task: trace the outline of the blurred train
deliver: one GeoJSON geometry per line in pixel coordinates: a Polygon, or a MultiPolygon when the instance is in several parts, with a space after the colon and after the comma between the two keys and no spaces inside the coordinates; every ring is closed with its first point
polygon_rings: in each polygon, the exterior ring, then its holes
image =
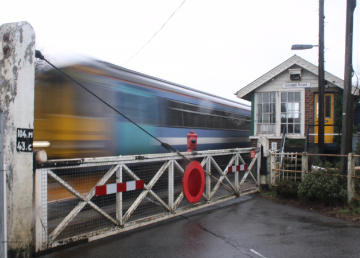
{"type": "MultiPolygon", "coordinates": [[[[249,139],[250,129],[250,106],[232,101],[153,77],[97,60],[89,60],[62,67],[64,71],[152,134],[180,151],[186,151],[186,135],[193,129],[198,135],[198,150],[240,147],[246,147],[250,145],[249,139]]],[[[34,146],[46,150],[49,158],[71,158],[166,152],[161,145],[138,128],[62,75],[58,71],[39,69],[36,74],[35,105],[34,146]]]]}

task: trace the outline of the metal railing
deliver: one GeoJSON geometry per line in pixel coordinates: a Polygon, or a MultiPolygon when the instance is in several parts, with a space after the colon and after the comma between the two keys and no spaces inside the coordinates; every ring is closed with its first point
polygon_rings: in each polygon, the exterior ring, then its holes
{"type": "Polygon", "coordinates": [[[325,175],[330,176],[346,177],[347,181],[347,200],[349,204],[355,199],[360,200],[360,165],[360,155],[356,155],[350,152],[348,155],[334,154],[313,154],[304,152],[302,153],[282,153],[270,152],[270,182],[271,186],[275,186],[284,181],[294,181],[301,182],[307,174],[316,171],[322,171],[325,175]],[[341,159],[345,159],[347,166],[346,171],[340,171],[340,165],[341,159]],[[282,159],[284,163],[283,168],[279,167],[282,159]]]}
{"type": "Polygon", "coordinates": [[[244,195],[259,191],[260,152],[257,152],[255,158],[251,159],[249,153],[253,148],[224,150],[204,151],[189,153],[182,153],[186,158],[199,161],[205,172],[205,187],[203,195],[200,201],[194,204],[187,201],[184,197],[182,182],[184,172],[188,162],[175,153],[79,159],[50,161],[35,170],[36,185],[35,203],[36,211],[36,251],[40,251],[83,239],[90,241],[167,219],[244,195]],[[241,167],[240,164],[248,164],[247,170],[230,173],[230,167],[241,167]]]}
{"type": "Polygon", "coordinates": [[[270,152],[271,172],[271,185],[275,185],[282,181],[292,180],[295,181],[300,181],[308,171],[306,168],[307,166],[306,161],[302,160],[303,153],[282,153],[270,152]]]}

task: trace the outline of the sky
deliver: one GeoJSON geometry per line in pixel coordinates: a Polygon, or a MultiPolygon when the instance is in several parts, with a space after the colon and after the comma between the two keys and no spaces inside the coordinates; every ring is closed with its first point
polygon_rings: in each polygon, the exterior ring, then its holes
{"type": "MultiPolygon", "coordinates": [[[[216,95],[241,102],[234,94],[239,90],[293,55],[299,55],[314,64],[318,63],[318,48],[296,51],[290,49],[292,44],[318,44],[318,0],[312,0],[175,0],[109,0],[99,1],[65,0],[59,1],[37,0],[14,0],[2,2],[2,13],[0,17],[0,24],[22,21],[28,21],[33,27],[36,34],[36,47],[54,64],[59,65],[80,55],[88,56],[216,95]]],[[[344,63],[346,0],[325,0],[325,70],[343,79],[344,63]]],[[[357,0],[357,7],[354,14],[354,27],[353,64],[355,72],[360,76],[360,1],[357,0]]]]}

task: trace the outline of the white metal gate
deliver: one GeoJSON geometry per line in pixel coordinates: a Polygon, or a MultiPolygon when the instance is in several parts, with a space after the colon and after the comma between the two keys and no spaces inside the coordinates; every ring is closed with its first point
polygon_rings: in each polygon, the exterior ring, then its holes
{"type": "Polygon", "coordinates": [[[205,172],[205,189],[201,200],[195,204],[188,203],[184,196],[182,185],[182,179],[187,163],[182,157],[175,153],[126,156],[51,161],[36,170],[36,251],[40,251],[83,239],[90,241],[167,219],[244,195],[259,191],[260,152],[252,160],[250,154],[251,148],[204,151],[181,154],[189,159],[199,161],[205,172]],[[239,171],[240,164],[248,164],[247,170],[239,171]]]}

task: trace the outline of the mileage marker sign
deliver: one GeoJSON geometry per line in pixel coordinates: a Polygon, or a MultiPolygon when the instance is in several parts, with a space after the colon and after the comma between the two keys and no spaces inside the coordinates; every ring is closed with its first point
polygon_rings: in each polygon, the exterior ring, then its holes
{"type": "Polygon", "coordinates": [[[17,133],[16,148],[17,152],[32,152],[33,150],[33,129],[31,129],[17,128],[17,133]]]}

